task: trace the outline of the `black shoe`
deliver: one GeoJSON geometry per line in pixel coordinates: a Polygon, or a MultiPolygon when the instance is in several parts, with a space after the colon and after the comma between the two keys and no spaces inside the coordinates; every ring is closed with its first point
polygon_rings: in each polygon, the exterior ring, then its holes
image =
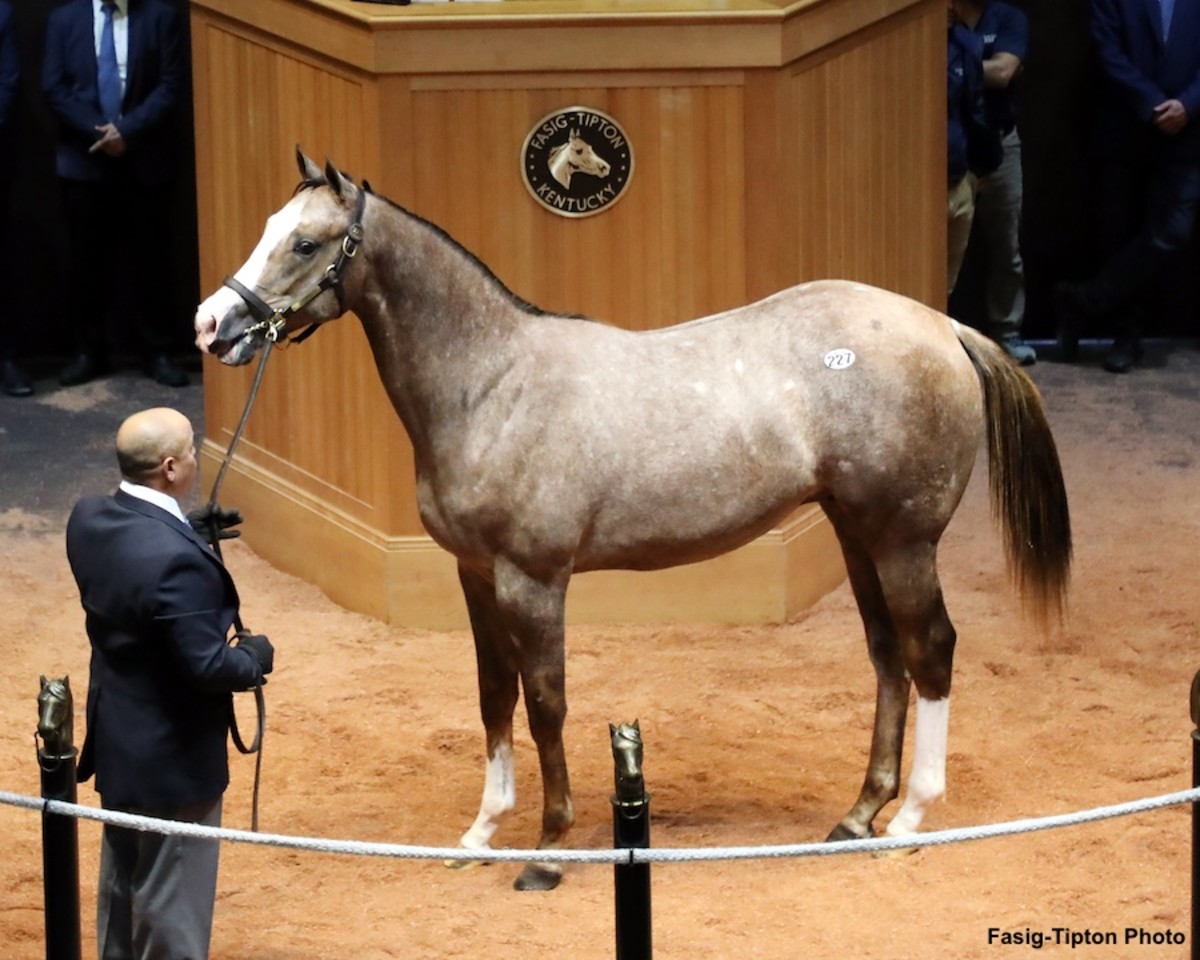
{"type": "Polygon", "coordinates": [[[13,361],[5,360],[1,366],[2,380],[4,393],[13,397],[26,397],[32,395],[34,391],[32,383],[29,377],[23,369],[13,361]]]}
{"type": "Polygon", "coordinates": [[[1079,343],[1087,313],[1084,307],[1081,283],[1060,282],[1054,285],[1053,300],[1056,319],[1056,333],[1060,359],[1065,362],[1074,362],[1078,357],[1079,343]]]}
{"type": "Polygon", "coordinates": [[[63,368],[59,377],[59,384],[65,387],[81,385],[89,382],[99,375],[107,370],[107,366],[89,354],[81,353],[63,368]]]}
{"type": "Polygon", "coordinates": [[[1102,361],[1104,369],[1113,373],[1129,373],[1144,354],[1139,337],[1130,335],[1118,336],[1102,361]]]}
{"type": "Polygon", "coordinates": [[[190,385],[190,379],[186,372],[176,365],[167,356],[159,354],[155,356],[145,364],[145,374],[161,385],[172,387],[184,387],[190,385]]]}

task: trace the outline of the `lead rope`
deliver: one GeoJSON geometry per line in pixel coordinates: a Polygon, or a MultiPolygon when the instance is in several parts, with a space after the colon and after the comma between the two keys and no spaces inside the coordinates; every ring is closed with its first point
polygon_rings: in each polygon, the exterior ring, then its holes
{"type": "MultiPolygon", "coordinates": [[[[246,425],[261,385],[267,362],[285,322],[281,320],[269,322],[259,363],[248,395],[246,404],[212,488],[208,503],[210,508],[215,507],[220,489],[246,425]]],[[[264,734],[266,726],[266,707],[262,684],[253,687],[257,717],[255,734],[252,742],[248,747],[241,736],[236,715],[232,708],[230,714],[230,733],[235,746],[241,754],[256,754],[252,802],[251,830],[257,833],[259,829],[259,807],[264,734]]],[[[214,526],[210,543],[218,558],[223,561],[216,529],[214,526]]],[[[246,632],[239,613],[235,613],[234,621],[236,630],[239,635],[246,632]]]]}

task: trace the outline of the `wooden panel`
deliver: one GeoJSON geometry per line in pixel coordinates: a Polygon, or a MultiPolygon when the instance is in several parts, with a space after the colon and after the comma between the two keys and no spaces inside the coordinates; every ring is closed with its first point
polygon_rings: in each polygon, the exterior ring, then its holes
{"type": "MultiPolygon", "coordinates": [[[[365,170],[378,152],[368,119],[379,111],[371,78],[342,74],[319,62],[210,23],[195,31],[196,62],[206,68],[205,94],[197,99],[197,152],[203,202],[200,219],[206,226],[201,273],[205,291],[213,289],[246,258],[262,231],[266,217],[284,203],[299,178],[291,155],[297,143],[310,145],[318,158],[328,152],[347,170],[365,170]],[[233,101],[243,105],[236,111],[227,108],[233,101]]],[[[411,495],[413,469],[406,439],[390,410],[359,323],[350,315],[326,328],[304,346],[284,351],[272,359],[241,453],[272,469],[275,474],[317,492],[339,509],[387,529],[406,526],[413,534],[421,530],[411,495]],[[407,478],[409,497],[397,496],[395,475],[407,478]]],[[[206,418],[211,439],[226,444],[241,412],[252,371],[219,368],[210,360],[207,380],[220,380],[223,389],[206,391],[206,418]]]]}
{"type": "Polygon", "coordinates": [[[745,270],[741,246],[743,181],[739,148],[742,126],[740,85],[656,88],[579,86],[550,89],[494,90],[485,76],[476,90],[420,91],[413,93],[413,124],[422,144],[416,158],[415,211],[438,223],[479,256],[517,293],[547,309],[582,313],[634,329],[658,327],[743,303],[745,270]],[[624,197],[600,215],[575,221],[547,212],[529,196],[520,178],[520,151],[525,134],[547,113],[580,104],[610,114],[623,127],[634,149],[634,173],[624,197]]]}
{"type": "MultiPolygon", "coordinates": [[[[246,258],[266,215],[281,205],[297,179],[289,156],[295,143],[373,182],[379,191],[444,227],[488,264],[515,292],[548,309],[580,312],[640,330],[736,306],[808,278],[846,275],[940,304],[944,286],[944,10],[939,0],[638,0],[533,0],[388,9],[331,0],[192,0],[203,281],[210,289],[246,258]],[[528,197],[519,174],[519,151],[525,135],[542,116],[573,104],[597,109],[616,117],[633,145],[636,171],[623,199],[600,215],[579,221],[556,217],[528,197]]],[[[238,503],[267,522],[246,536],[273,563],[317,581],[344,603],[390,619],[441,627],[464,622],[451,561],[425,537],[416,514],[411,448],[384,395],[360,326],[349,316],[272,363],[263,397],[228,485],[238,503]]],[[[573,615],[591,619],[780,619],[803,607],[843,575],[827,523],[810,509],[731,557],[654,576],[595,575],[573,590],[573,615]],[[721,584],[734,584],[737,602],[716,592],[721,584]]],[[[206,368],[207,470],[212,470],[241,410],[251,371],[206,368]]]]}
{"type": "Polygon", "coordinates": [[[419,73],[464,74],[518,70],[542,71],[620,69],[780,67],[927,0],[507,0],[503,3],[420,3],[409,6],[385,6],[335,0],[194,0],[193,7],[218,13],[305,49],[320,50],[344,63],[375,73],[419,73]]]}
{"type": "Polygon", "coordinates": [[[797,158],[797,239],[793,272],[797,278],[843,277],[883,286],[939,307],[944,299],[945,226],[944,205],[945,154],[944,123],[931,130],[927,117],[944,102],[944,77],[913,69],[913,65],[940,62],[945,44],[944,10],[905,15],[864,32],[813,63],[799,63],[782,83],[782,113],[800,121],[785,130],[785,155],[797,158]]]}

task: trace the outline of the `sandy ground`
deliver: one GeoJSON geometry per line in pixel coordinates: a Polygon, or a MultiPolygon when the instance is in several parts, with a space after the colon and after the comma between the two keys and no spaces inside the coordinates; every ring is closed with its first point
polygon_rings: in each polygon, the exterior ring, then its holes
{"type": "MultiPolygon", "coordinates": [[[[1021,614],[1006,581],[999,541],[989,519],[981,468],[943,542],[942,567],[947,604],[959,631],[946,798],[926,822],[933,829],[1060,813],[1166,793],[1190,786],[1189,686],[1200,661],[1195,554],[1200,507],[1196,468],[1200,447],[1200,355],[1188,346],[1161,347],[1130,377],[1042,362],[1033,371],[1046,397],[1064,463],[1077,537],[1070,618],[1062,632],[1042,636],[1021,614]]],[[[656,847],[798,843],[822,838],[854,799],[863,773],[873,706],[873,682],[848,588],[842,587],[793,624],[765,627],[581,627],[570,632],[568,745],[578,820],[571,838],[580,848],[609,846],[612,767],[606,723],[641,718],[656,847]]],[[[660,958],[795,958],[1187,957],[1189,945],[1125,944],[1126,931],[1189,932],[1189,810],[1179,807],[1120,820],[885,859],[864,856],[653,867],[654,943],[660,958]],[[1044,934],[1043,949],[988,942],[991,929],[1044,934]],[[1119,946],[1070,944],[1074,935],[1116,935],[1119,946]]],[[[394,628],[338,608],[312,586],[281,574],[235,542],[226,557],[243,589],[245,621],[273,638],[280,653],[267,692],[269,723],[264,764],[263,830],[326,837],[451,846],[474,816],[482,783],[483,754],[470,635],[394,628]]],[[[613,957],[612,868],[575,866],[552,894],[517,894],[510,864],[453,872],[439,865],[227,845],[223,850],[213,960],[376,960],[393,957],[613,957]]],[[[88,669],[81,613],[63,554],[61,513],[12,507],[0,513],[0,631],[5,667],[0,677],[0,790],[37,794],[33,736],[38,673],[70,674],[81,697],[88,669]]],[[[0,806],[0,955],[11,960],[43,957],[39,818],[35,813],[0,806]]],[[[517,732],[518,808],[496,841],[525,848],[536,840],[540,797],[534,751],[522,718],[517,732]]],[[[85,958],[95,954],[91,928],[99,827],[80,825],[85,958]]],[[[253,762],[238,756],[226,802],[226,825],[248,827],[253,762]]],[[[248,724],[253,701],[243,698],[238,709],[248,724]]],[[[97,803],[87,784],[80,801],[97,803]]]]}

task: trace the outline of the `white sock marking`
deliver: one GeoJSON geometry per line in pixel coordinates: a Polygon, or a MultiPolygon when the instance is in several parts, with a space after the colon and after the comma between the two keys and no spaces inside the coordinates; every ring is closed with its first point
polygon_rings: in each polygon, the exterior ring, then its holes
{"type": "Polygon", "coordinates": [[[905,799],[900,810],[888,825],[887,834],[893,836],[906,835],[917,831],[929,806],[944,795],[949,713],[949,698],[930,700],[918,697],[915,730],[914,758],[905,799]]]}
{"type": "Polygon", "coordinates": [[[472,826],[462,837],[460,843],[465,849],[486,849],[503,816],[515,807],[515,770],[511,744],[504,743],[498,746],[493,756],[488,760],[485,771],[485,781],[480,810],[472,826]]]}

